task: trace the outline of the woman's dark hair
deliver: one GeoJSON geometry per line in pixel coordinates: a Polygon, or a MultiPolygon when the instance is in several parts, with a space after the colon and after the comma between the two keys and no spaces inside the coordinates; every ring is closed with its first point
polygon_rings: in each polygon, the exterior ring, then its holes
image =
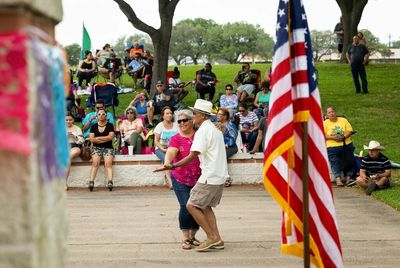
{"type": "Polygon", "coordinates": [[[107,47],[111,47],[111,45],[107,43],[106,43],[103,48],[104,51],[107,47]]]}
{"type": "Polygon", "coordinates": [[[210,68],[211,69],[212,69],[212,65],[210,63],[206,63],[205,66],[209,66],[210,68]]]}
{"type": "Polygon", "coordinates": [[[232,84],[226,84],[225,87],[225,89],[228,87],[232,88],[233,90],[233,88],[232,84]]]}
{"type": "Polygon", "coordinates": [[[90,54],[92,54],[92,52],[88,50],[87,49],[84,53],[85,58],[86,57],[90,54]]]}
{"type": "Polygon", "coordinates": [[[270,82],[268,81],[264,81],[262,82],[261,83],[261,88],[264,89],[264,88],[269,89],[270,87],[270,82]]]}
{"type": "Polygon", "coordinates": [[[179,71],[178,67],[174,67],[173,73],[175,76],[179,76],[180,75],[180,71],[179,71]]]}
{"type": "Polygon", "coordinates": [[[240,102],[239,105],[239,107],[241,107],[245,109],[246,110],[248,110],[248,106],[247,106],[246,102],[240,102]]]}
{"type": "MultiPolygon", "coordinates": [[[[170,106],[166,106],[164,107],[163,107],[160,114],[162,121],[164,120],[164,115],[166,110],[171,110],[169,111],[173,112],[172,108],[168,107],[170,106]]],[[[174,121],[174,118],[172,118],[172,121],[174,121]]]]}

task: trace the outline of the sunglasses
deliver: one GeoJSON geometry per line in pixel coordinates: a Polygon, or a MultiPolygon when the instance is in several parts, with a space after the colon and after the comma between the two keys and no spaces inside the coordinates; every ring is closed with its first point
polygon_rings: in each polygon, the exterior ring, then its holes
{"type": "Polygon", "coordinates": [[[233,90],[233,88],[226,88],[226,90],[233,90]]]}
{"type": "Polygon", "coordinates": [[[188,118],[184,119],[181,119],[177,120],[177,122],[178,124],[185,123],[191,120],[192,119],[186,119],[188,118]]]}
{"type": "Polygon", "coordinates": [[[96,106],[96,110],[97,109],[105,108],[103,106],[99,107],[96,106]]]}
{"type": "Polygon", "coordinates": [[[128,111],[127,114],[136,114],[132,111],[128,111]]]}
{"type": "Polygon", "coordinates": [[[98,116],[106,116],[106,114],[104,113],[99,113],[98,116]]]}

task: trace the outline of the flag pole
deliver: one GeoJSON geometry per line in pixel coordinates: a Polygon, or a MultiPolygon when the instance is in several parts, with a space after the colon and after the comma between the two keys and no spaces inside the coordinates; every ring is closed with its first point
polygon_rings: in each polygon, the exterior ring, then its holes
{"type": "Polygon", "coordinates": [[[307,142],[308,134],[308,129],[307,131],[308,123],[306,122],[302,122],[302,162],[303,166],[302,167],[302,176],[303,178],[302,182],[303,186],[303,228],[304,250],[304,268],[310,268],[310,255],[309,232],[309,188],[308,165],[308,140],[307,142]]]}

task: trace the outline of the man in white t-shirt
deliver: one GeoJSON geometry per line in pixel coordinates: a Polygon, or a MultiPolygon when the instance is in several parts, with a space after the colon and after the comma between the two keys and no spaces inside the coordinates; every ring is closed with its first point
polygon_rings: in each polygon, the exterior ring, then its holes
{"type": "Polygon", "coordinates": [[[217,206],[220,202],[222,195],[225,181],[229,177],[227,167],[224,139],[222,134],[209,119],[212,108],[212,103],[202,99],[197,99],[193,109],[193,117],[194,123],[200,127],[196,133],[188,156],[175,164],[165,163],[164,167],[154,170],[157,171],[172,169],[185,165],[197,157],[200,159],[201,176],[191,191],[189,200],[187,204],[187,208],[189,212],[206,233],[207,239],[201,243],[196,249],[198,251],[207,251],[210,249],[224,249],[224,243],[221,238],[218,229],[215,215],[212,208],[217,206]]]}

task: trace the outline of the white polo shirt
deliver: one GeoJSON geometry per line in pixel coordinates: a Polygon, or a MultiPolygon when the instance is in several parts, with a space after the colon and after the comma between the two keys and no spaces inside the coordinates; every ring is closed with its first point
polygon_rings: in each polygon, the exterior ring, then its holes
{"type": "Polygon", "coordinates": [[[216,185],[224,184],[226,180],[229,176],[227,166],[226,151],[222,132],[216,128],[210,120],[206,120],[201,125],[195,134],[193,142],[190,150],[200,152],[199,159],[200,161],[201,175],[198,182],[207,184],[216,185]]]}

